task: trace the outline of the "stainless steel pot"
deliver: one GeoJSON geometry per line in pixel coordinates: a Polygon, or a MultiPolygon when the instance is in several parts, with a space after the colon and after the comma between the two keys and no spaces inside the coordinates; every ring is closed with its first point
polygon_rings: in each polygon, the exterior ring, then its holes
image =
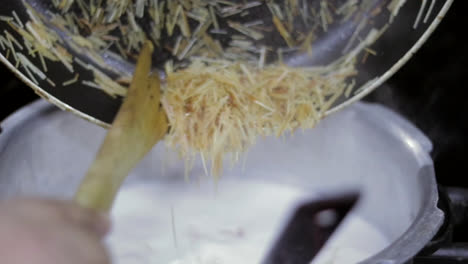
{"type": "MultiPolygon", "coordinates": [[[[261,218],[260,210],[273,210],[281,204],[268,199],[281,199],[277,188],[288,188],[312,198],[342,190],[359,189],[364,196],[350,217],[359,217],[374,227],[389,241],[380,247],[373,247],[374,241],[363,234],[356,235],[351,241],[372,248],[360,263],[373,264],[392,264],[403,263],[416,254],[436,234],[444,219],[442,211],[437,208],[438,196],[432,160],[428,154],[431,150],[431,144],[423,134],[409,123],[394,113],[380,106],[359,103],[323,120],[315,130],[299,132],[282,140],[271,138],[262,139],[249,153],[243,169],[238,165],[226,170],[223,178],[213,188],[213,179],[203,176],[203,162],[196,161],[188,182],[184,179],[184,165],[160,144],[151,153],[132,173],[125,184],[116,204],[117,232],[123,231],[128,238],[132,232],[159,229],[156,240],[172,234],[170,221],[166,222],[136,222],[130,227],[119,227],[119,205],[126,206],[139,217],[162,210],[167,205],[173,205],[172,212],[186,217],[176,217],[179,249],[184,247],[183,219],[214,226],[218,216],[229,215],[234,223],[241,217],[255,216],[252,221],[265,221],[259,224],[268,226],[269,221],[281,222],[282,216],[261,218]],[[126,200],[131,192],[141,193],[138,188],[152,186],[140,202],[130,203],[126,200]],[[211,193],[223,201],[223,206],[211,207],[211,193]],[[196,212],[203,212],[203,221],[192,211],[182,208],[196,208],[196,212]],[[263,207],[261,201],[267,202],[263,207]]],[[[42,100],[18,111],[1,124],[4,130],[0,137],[0,199],[21,195],[35,195],[63,198],[71,198],[104,136],[105,130],[66,112],[59,111],[42,100]]],[[[293,199],[283,206],[287,209],[298,201],[293,199]]],[[[270,244],[257,245],[259,251],[266,250],[270,244]]],[[[165,210],[162,217],[172,215],[165,210]]],[[[272,227],[271,234],[278,230],[272,227]]]]}

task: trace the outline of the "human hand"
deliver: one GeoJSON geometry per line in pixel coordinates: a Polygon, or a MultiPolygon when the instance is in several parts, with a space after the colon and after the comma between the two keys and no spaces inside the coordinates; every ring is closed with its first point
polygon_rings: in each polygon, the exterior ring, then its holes
{"type": "Polygon", "coordinates": [[[72,202],[38,199],[14,199],[0,202],[0,258],[2,264],[110,264],[109,256],[101,240],[108,232],[110,228],[110,222],[107,216],[80,207],[72,202]]]}

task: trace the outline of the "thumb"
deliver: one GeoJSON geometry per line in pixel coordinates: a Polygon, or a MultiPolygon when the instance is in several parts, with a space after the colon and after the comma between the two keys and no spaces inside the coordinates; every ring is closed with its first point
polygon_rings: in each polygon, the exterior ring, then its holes
{"type": "Polygon", "coordinates": [[[93,233],[97,235],[101,238],[107,235],[111,228],[111,222],[110,217],[108,213],[100,212],[94,210],[81,207],[75,204],[66,207],[66,215],[67,219],[73,224],[89,232],[93,233]]]}

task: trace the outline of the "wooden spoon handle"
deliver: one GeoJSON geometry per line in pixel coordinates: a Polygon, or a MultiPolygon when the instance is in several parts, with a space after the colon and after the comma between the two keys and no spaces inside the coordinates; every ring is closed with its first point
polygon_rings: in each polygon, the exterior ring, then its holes
{"type": "Polygon", "coordinates": [[[75,198],[76,202],[84,207],[104,211],[110,210],[116,195],[121,185],[129,173],[139,162],[166,133],[168,128],[167,118],[160,106],[161,93],[160,88],[160,80],[157,74],[150,75],[153,46],[148,41],[144,46],[138,60],[132,82],[127,95],[95,159],[77,192],[75,198]]]}

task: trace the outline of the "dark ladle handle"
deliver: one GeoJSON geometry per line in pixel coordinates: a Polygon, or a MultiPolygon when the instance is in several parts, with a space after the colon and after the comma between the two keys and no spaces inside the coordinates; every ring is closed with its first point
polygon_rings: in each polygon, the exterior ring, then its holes
{"type": "Polygon", "coordinates": [[[271,249],[262,264],[307,264],[312,261],[357,202],[359,197],[359,193],[351,193],[319,200],[307,201],[299,205],[290,218],[271,249]]]}

